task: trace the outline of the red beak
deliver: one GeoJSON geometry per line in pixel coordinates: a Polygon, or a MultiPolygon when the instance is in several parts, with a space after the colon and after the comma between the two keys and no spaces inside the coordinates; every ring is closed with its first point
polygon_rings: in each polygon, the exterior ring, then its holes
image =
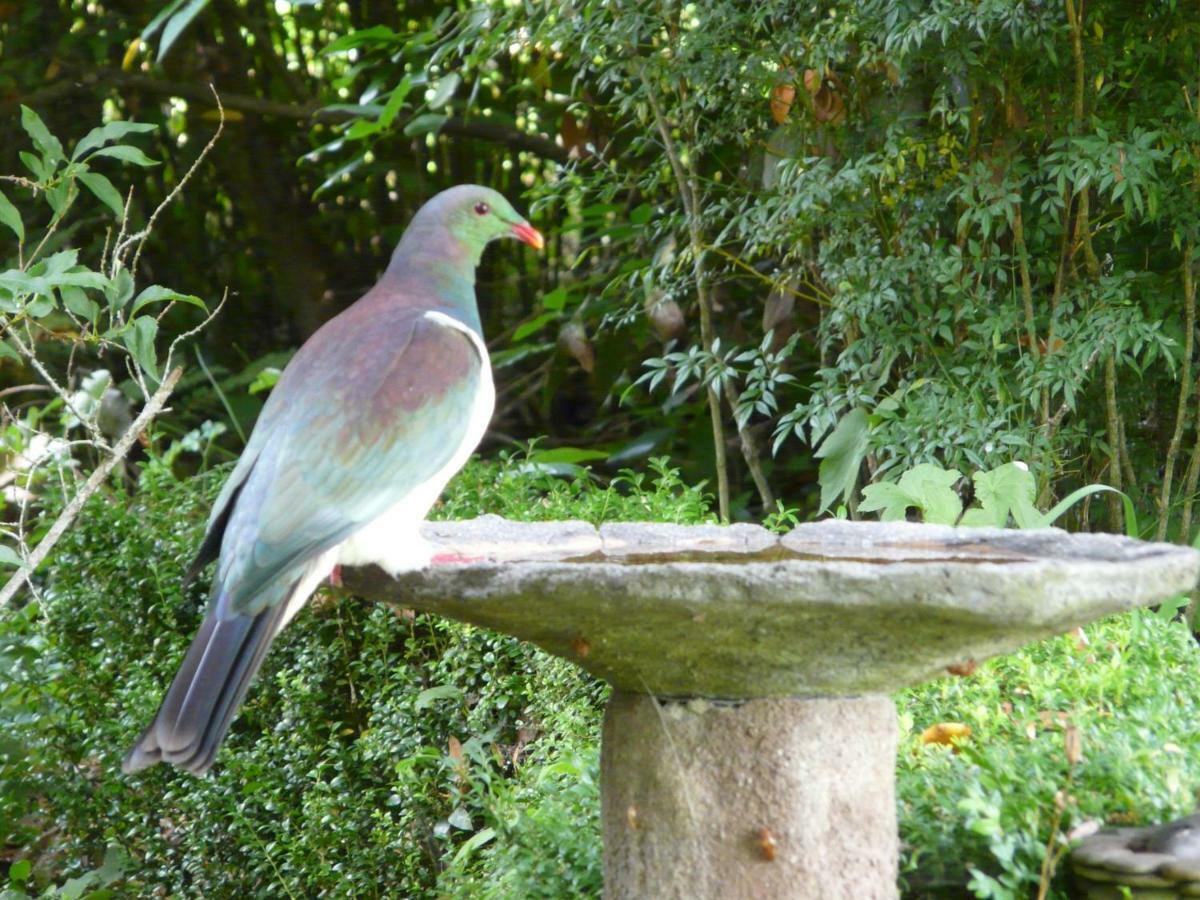
{"type": "Polygon", "coordinates": [[[543,235],[536,229],[526,222],[522,222],[511,227],[511,231],[518,239],[539,251],[543,249],[545,242],[543,235]]]}

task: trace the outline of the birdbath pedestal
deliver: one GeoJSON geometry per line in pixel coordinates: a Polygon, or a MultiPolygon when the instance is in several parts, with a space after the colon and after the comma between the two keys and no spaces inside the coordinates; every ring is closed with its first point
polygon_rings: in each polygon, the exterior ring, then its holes
{"type": "Polygon", "coordinates": [[[1104,616],[1162,600],[1193,588],[1200,573],[1200,554],[1187,548],[1105,535],[1071,535],[1056,529],[1037,531],[962,529],[904,523],[819,522],[800,526],[782,538],[755,526],[590,525],[579,522],[521,524],[490,516],[466,522],[428,524],[425,534],[440,550],[472,561],[436,566],[395,579],[372,567],[343,574],[356,593],[512,634],[577,663],[614,687],[603,725],[601,777],[605,894],[611,900],[682,898],[689,900],[896,898],[898,851],[894,790],[897,727],[891,692],[1104,616]]]}

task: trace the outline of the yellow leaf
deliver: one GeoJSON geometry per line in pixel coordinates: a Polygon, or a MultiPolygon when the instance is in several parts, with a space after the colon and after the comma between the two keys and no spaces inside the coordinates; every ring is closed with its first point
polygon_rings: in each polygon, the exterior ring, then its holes
{"type": "Polygon", "coordinates": [[[123,57],[121,66],[122,70],[127,71],[131,69],[140,50],[142,45],[140,37],[134,39],[129,45],[123,57]]]}
{"type": "Polygon", "coordinates": [[[938,744],[953,747],[958,743],[970,737],[973,731],[967,724],[951,722],[943,722],[930,726],[922,732],[920,739],[922,745],[938,744]]]}

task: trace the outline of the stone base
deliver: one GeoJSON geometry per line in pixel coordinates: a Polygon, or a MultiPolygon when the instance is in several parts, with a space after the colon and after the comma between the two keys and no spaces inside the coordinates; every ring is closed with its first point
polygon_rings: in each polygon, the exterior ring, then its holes
{"type": "Polygon", "coordinates": [[[897,730],[894,704],[886,697],[752,700],[728,705],[702,701],[660,701],[648,696],[614,691],[605,715],[602,749],[602,806],[606,900],[763,900],[893,900],[897,897],[898,843],[894,790],[897,730]]]}

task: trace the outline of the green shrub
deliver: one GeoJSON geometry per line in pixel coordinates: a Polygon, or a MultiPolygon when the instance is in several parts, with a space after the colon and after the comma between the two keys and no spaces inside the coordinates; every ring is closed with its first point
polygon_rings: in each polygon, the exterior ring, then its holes
{"type": "MultiPolygon", "coordinates": [[[[606,688],[570,665],[510,639],[426,615],[405,618],[380,605],[322,595],[279,641],[234,728],[214,776],[197,780],[160,766],[132,779],[119,774],[119,757],[153,710],[199,619],[204,585],[179,586],[223,471],[180,482],[151,464],[134,498],[116,494],[93,498],[79,527],[65,539],[35,601],[0,618],[0,839],[33,867],[14,866],[13,898],[74,878],[123,895],[420,897],[475,898],[595,897],[600,891],[598,732],[606,688]]],[[[1165,820],[1191,811],[1200,774],[1200,690],[1189,676],[1198,652],[1185,627],[1138,612],[1087,627],[1088,647],[1068,635],[988,663],[969,678],[945,678],[901,693],[898,792],[906,897],[961,896],[966,886],[983,897],[1031,897],[1048,853],[1058,862],[1064,835],[1087,820],[1133,824],[1165,820]],[[924,727],[949,720],[973,729],[958,753],[920,743],[924,727]],[[1073,763],[1064,746],[1068,726],[1078,734],[1083,755],[1073,763]]],[[[564,480],[518,456],[468,465],[436,514],[461,517],[482,510],[520,518],[693,519],[708,516],[707,496],[678,482],[666,467],[604,485],[582,472],[564,480]]],[[[1060,872],[1050,896],[1062,896],[1060,872]]]]}
{"type": "MultiPolygon", "coordinates": [[[[599,878],[595,744],[605,687],[572,666],[504,636],[426,615],[405,618],[386,606],[322,595],[279,640],[232,730],[214,777],[195,780],[161,766],[133,779],[120,774],[120,756],[155,708],[201,618],[204,584],[181,588],[182,574],[199,541],[209,505],[226,471],[178,482],[163,465],[150,463],[133,498],[118,493],[92,498],[78,527],[64,539],[34,602],[0,620],[0,837],[36,864],[30,886],[93,871],[114,844],[131,858],[122,890],[141,895],[158,891],[187,896],[465,896],[456,883],[526,884],[514,895],[530,896],[532,882],[549,897],[595,892],[599,878]],[[537,861],[497,879],[495,869],[535,845],[537,861]]],[[[472,462],[452,485],[437,515],[458,517],[493,511],[513,518],[659,519],[685,522],[708,516],[707,497],[688,487],[660,460],[651,475],[628,472],[605,486],[579,469],[570,480],[555,477],[520,454],[494,462],[472,462]]]]}
{"type": "MultiPolygon", "coordinates": [[[[1021,898],[1034,896],[1048,851],[1057,860],[1067,833],[1088,820],[1121,824],[1151,824],[1193,812],[1200,778],[1200,686],[1191,675],[1199,661],[1197,647],[1186,627],[1142,610],[1086,627],[1087,645],[1074,635],[1053,638],[984,664],[971,678],[943,678],[898,695],[902,732],[898,764],[899,814],[906,851],[902,867],[911,897],[935,896],[939,887],[960,893],[967,882],[979,897],[1021,898]],[[966,723],[973,731],[955,753],[939,745],[922,746],[921,731],[938,722],[966,723]],[[1066,745],[1071,729],[1082,754],[1074,763],[1066,745]]],[[[1053,883],[1061,892],[1064,879],[1061,872],[1053,883]]]]}

